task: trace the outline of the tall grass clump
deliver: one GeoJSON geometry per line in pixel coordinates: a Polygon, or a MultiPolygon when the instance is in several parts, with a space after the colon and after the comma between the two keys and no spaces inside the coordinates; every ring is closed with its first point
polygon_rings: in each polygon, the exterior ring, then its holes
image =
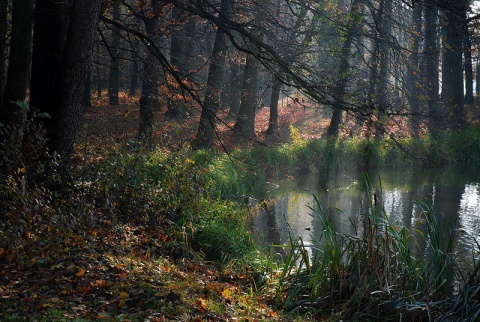
{"type": "Polygon", "coordinates": [[[241,207],[237,204],[230,201],[224,201],[218,200],[213,202],[203,202],[200,214],[192,219],[192,223],[186,227],[191,239],[191,246],[202,254],[206,259],[211,260],[218,261],[224,264],[236,267],[246,267],[255,252],[255,245],[252,237],[246,228],[247,222],[250,218],[249,212],[245,207],[241,207]]]}
{"type": "MultiPolygon", "coordinates": [[[[452,304],[454,281],[459,279],[460,275],[454,261],[453,246],[455,234],[452,229],[441,224],[431,207],[423,204],[419,225],[426,225],[426,233],[419,237],[425,239],[427,247],[424,255],[415,251],[415,232],[390,221],[377,195],[380,191],[375,191],[367,178],[366,187],[370,201],[369,211],[361,216],[361,225],[350,220],[356,234],[352,235],[340,234],[316,198],[316,208],[312,208],[312,216],[319,220],[323,228],[323,233],[315,244],[314,255],[310,258],[304,242],[300,237],[291,239],[289,247],[291,251],[283,269],[283,273],[278,288],[278,297],[288,312],[308,311],[315,314],[320,318],[329,318],[381,320],[408,320],[425,318],[431,320],[442,317],[452,304]]],[[[471,285],[463,291],[468,293],[471,299],[480,289],[471,285]]],[[[458,304],[455,312],[450,315],[459,314],[458,304]]],[[[476,305],[476,312],[480,306],[476,305]]]]}
{"type": "Polygon", "coordinates": [[[200,202],[204,195],[206,190],[204,175],[185,151],[167,154],[159,150],[151,152],[147,151],[141,151],[132,144],[130,149],[126,148],[113,151],[111,155],[99,165],[92,169],[88,175],[84,176],[83,180],[90,181],[92,193],[100,204],[111,216],[110,220],[117,222],[133,222],[146,223],[153,225],[157,223],[159,218],[166,216],[174,219],[192,216],[199,211],[200,202]]]}
{"type": "MultiPolygon", "coordinates": [[[[212,158],[220,158],[213,154],[205,153],[192,156],[190,151],[184,150],[173,153],[160,150],[150,151],[142,151],[132,146],[132,150],[126,148],[120,149],[114,153],[91,173],[91,189],[101,207],[109,213],[112,223],[134,223],[154,228],[169,222],[177,229],[177,236],[209,260],[214,260],[226,265],[234,263],[246,265],[247,259],[255,250],[254,243],[246,227],[249,216],[245,206],[231,201],[219,199],[219,189],[224,188],[212,180],[211,168],[206,165],[212,158]]],[[[233,177],[228,179],[234,184],[235,177],[233,177]]]]}

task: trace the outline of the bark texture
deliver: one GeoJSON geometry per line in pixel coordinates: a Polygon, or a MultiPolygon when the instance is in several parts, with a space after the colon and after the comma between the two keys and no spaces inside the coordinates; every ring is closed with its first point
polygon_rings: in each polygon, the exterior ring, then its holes
{"type": "Polygon", "coordinates": [[[26,99],[30,71],[31,51],[31,43],[33,16],[33,0],[15,0],[12,4],[12,23],[11,40],[9,61],[3,103],[0,110],[0,122],[5,124],[14,123],[20,123],[23,117],[23,113],[13,101],[24,100],[26,99]]]}
{"type": "MultiPolygon", "coordinates": [[[[92,60],[93,44],[97,28],[101,1],[97,0],[84,1],[77,0],[72,3],[69,13],[69,20],[66,35],[63,28],[51,30],[50,24],[63,27],[65,22],[61,17],[65,13],[61,7],[53,12],[44,11],[36,7],[38,15],[35,16],[35,32],[34,51],[44,60],[48,61],[52,64],[48,66],[40,64],[41,59],[35,60],[32,67],[35,72],[36,80],[32,79],[32,97],[36,97],[37,109],[47,113],[52,117],[45,122],[48,139],[47,143],[51,151],[57,152],[60,156],[65,167],[70,158],[79,122],[84,88],[90,65],[92,60]],[[43,23],[36,24],[44,14],[52,14],[49,24],[43,23]],[[52,81],[49,85],[39,84],[44,78],[52,81]],[[47,86],[47,92],[40,91],[47,86]],[[46,75],[38,75],[42,70],[46,75]],[[53,48],[59,51],[52,52],[53,48]]],[[[48,6],[58,6],[57,2],[45,1],[38,1],[48,6]]]]}

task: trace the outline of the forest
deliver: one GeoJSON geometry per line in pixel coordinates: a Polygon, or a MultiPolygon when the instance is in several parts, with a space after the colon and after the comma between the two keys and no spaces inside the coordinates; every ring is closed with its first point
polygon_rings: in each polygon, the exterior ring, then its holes
{"type": "Polygon", "coordinates": [[[0,321],[10,321],[400,321],[475,321],[480,319],[480,103],[480,4],[469,0],[0,0],[0,321]]]}

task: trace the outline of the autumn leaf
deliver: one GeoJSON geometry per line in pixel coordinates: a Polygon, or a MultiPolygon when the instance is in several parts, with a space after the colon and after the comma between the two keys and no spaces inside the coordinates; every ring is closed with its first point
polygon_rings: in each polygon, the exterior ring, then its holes
{"type": "Polygon", "coordinates": [[[90,289],[91,288],[87,285],[84,285],[80,290],[80,292],[85,293],[89,291],[90,289]]]}
{"type": "Polygon", "coordinates": [[[123,308],[125,306],[126,302],[126,301],[129,297],[129,294],[125,292],[120,292],[118,297],[120,300],[118,306],[119,308],[123,308]]]}
{"type": "Polygon", "coordinates": [[[125,305],[125,300],[121,300],[118,305],[119,308],[123,308],[125,305]]]}
{"type": "Polygon", "coordinates": [[[79,268],[76,274],[74,274],[78,277],[83,277],[86,271],[85,268],[81,268],[83,267],[79,268]]]}
{"type": "Polygon", "coordinates": [[[269,314],[270,317],[278,317],[278,312],[274,311],[270,311],[269,314]]]}
{"type": "Polygon", "coordinates": [[[117,263],[116,263],[114,267],[116,269],[121,269],[125,267],[126,265],[127,264],[117,263]]]}
{"type": "Polygon", "coordinates": [[[201,312],[204,313],[205,313],[209,310],[207,310],[206,301],[202,298],[198,298],[195,303],[196,303],[196,309],[201,312]]]}
{"type": "Polygon", "coordinates": [[[108,282],[101,280],[96,280],[93,284],[92,282],[92,287],[106,287],[108,286],[108,282]]]}
{"type": "Polygon", "coordinates": [[[227,299],[230,299],[232,294],[231,290],[228,288],[224,289],[222,292],[222,296],[227,299]]]}
{"type": "Polygon", "coordinates": [[[164,234],[160,233],[159,232],[157,236],[159,240],[163,242],[167,242],[168,238],[168,236],[164,234]]]}

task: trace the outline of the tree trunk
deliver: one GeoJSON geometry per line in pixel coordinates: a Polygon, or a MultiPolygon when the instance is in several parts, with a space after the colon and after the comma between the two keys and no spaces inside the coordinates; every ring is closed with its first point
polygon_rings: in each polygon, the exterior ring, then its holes
{"type": "Polygon", "coordinates": [[[3,102],[0,111],[0,122],[5,124],[14,123],[21,123],[23,118],[24,113],[19,108],[13,101],[24,100],[26,99],[30,69],[33,14],[33,0],[14,0],[12,6],[12,23],[11,40],[9,62],[3,102]]]}
{"type": "Polygon", "coordinates": [[[269,125],[266,131],[267,134],[275,134],[278,129],[278,103],[282,86],[283,84],[280,78],[279,79],[276,75],[272,75],[272,89],[270,102],[269,125]]]}
{"type": "Polygon", "coordinates": [[[463,15],[466,14],[456,0],[450,0],[451,4],[445,12],[446,21],[445,26],[446,33],[445,44],[443,54],[442,79],[442,99],[446,109],[449,128],[458,128],[464,125],[464,94],[463,71],[463,54],[462,41],[464,33],[463,30],[463,25],[465,22],[463,15]]]}
{"type": "MultiPolygon", "coordinates": [[[[119,75],[120,61],[119,56],[120,36],[118,27],[112,25],[112,42],[110,48],[111,55],[113,56],[110,62],[109,71],[109,85],[108,89],[109,99],[109,105],[119,105],[119,75]]],[[[120,0],[114,0],[112,3],[112,19],[116,21],[120,21],[120,0]]]]}
{"type": "MultiPolygon", "coordinates": [[[[185,30],[181,29],[177,29],[172,32],[170,40],[170,63],[175,70],[183,80],[185,68],[185,30]]],[[[167,111],[168,116],[183,117],[185,112],[184,100],[180,96],[182,92],[180,86],[176,82],[176,80],[171,80],[175,83],[169,84],[169,89],[170,91],[167,103],[168,113],[167,111]]],[[[175,5],[172,11],[172,19],[175,26],[181,25],[182,9],[175,5]]]]}
{"type": "MultiPolygon", "coordinates": [[[[96,84],[97,98],[101,98],[102,96],[102,88],[103,90],[102,82],[102,78],[100,66],[100,62],[96,63],[95,72],[96,70],[96,84]]],[[[96,49],[96,56],[99,61],[101,56],[100,51],[100,46],[101,45],[97,44],[96,49]]]]}
{"type": "Polygon", "coordinates": [[[257,106],[257,89],[259,66],[259,62],[252,54],[248,54],[243,75],[243,83],[241,103],[239,112],[237,116],[237,120],[234,126],[234,131],[243,136],[249,138],[255,137],[255,115],[257,106]]]}
{"type": "Polygon", "coordinates": [[[139,136],[144,141],[150,148],[152,144],[154,124],[153,112],[159,105],[159,86],[157,66],[155,64],[156,57],[149,51],[148,51],[143,64],[143,79],[141,96],[139,102],[140,108],[139,131],[139,136]]]}
{"type": "Polygon", "coordinates": [[[85,84],[84,88],[84,92],[83,97],[82,106],[86,107],[90,107],[92,106],[91,101],[91,66],[89,66],[88,71],[88,75],[87,75],[85,84]]]}
{"type": "Polygon", "coordinates": [[[480,54],[478,57],[477,55],[476,68],[476,76],[475,87],[475,91],[476,95],[480,95],[480,54]]]}
{"type": "Polygon", "coordinates": [[[413,34],[411,38],[410,46],[411,54],[409,62],[408,75],[408,86],[410,109],[412,115],[410,115],[409,120],[411,131],[414,137],[418,137],[418,130],[419,128],[417,119],[420,108],[419,106],[420,102],[419,98],[420,94],[419,88],[420,78],[420,62],[419,58],[420,44],[420,37],[422,29],[422,11],[423,5],[419,3],[414,3],[412,10],[413,34]]]}
{"type": "Polygon", "coordinates": [[[391,22],[390,22],[393,4],[391,0],[382,0],[380,10],[380,14],[381,18],[379,32],[380,39],[379,56],[380,54],[379,63],[379,80],[377,98],[377,109],[378,107],[377,121],[375,134],[377,138],[383,135],[385,131],[385,126],[386,118],[385,113],[389,106],[389,96],[388,92],[389,76],[389,64],[390,48],[389,39],[391,35],[391,22]]]}
{"type": "Polygon", "coordinates": [[[34,51],[46,60],[51,59],[51,66],[38,65],[42,60],[37,58],[33,62],[32,69],[37,77],[32,80],[32,97],[37,97],[37,108],[41,111],[49,113],[51,117],[45,124],[48,138],[47,144],[52,152],[57,152],[63,161],[62,165],[64,170],[70,158],[80,117],[82,98],[89,67],[92,59],[93,45],[98,24],[101,0],[93,0],[87,1],[77,0],[72,3],[70,11],[70,19],[65,41],[61,41],[64,36],[62,28],[50,30],[51,25],[63,26],[64,20],[56,20],[62,17],[62,7],[58,7],[57,2],[47,1],[36,1],[48,6],[56,6],[55,11],[46,12],[37,6],[35,18],[34,51]],[[47,93],[37,92],[43,88],[42,84],[37,84],[44,79],[50,79],[52,83],[47,93]],[[58,58],[53,59],[46,53],[52,53],[52,49],[58,49],[61,54],[58,58]],[[44,19],[46,15],[50,15],[49,24],[41,23],[37,24],[37,20],[44,19]],[[50,44],[57,46],[64,42],[64,47],[49,48],[50,44]],[[41,71],[49,73],[42,78],[37,75],[41,71]]]}
{"type": "Polygon", "coordinates": [[[425,80],[427,103],[427,109],[429,117],[428,126],[431,133],[435,133],[442,128],[442,121],[440,117],[439,79],[439,75],[438,68],[439,64],[438,41],[438,33],[437,29],[438,19],[438,7],[435,5],[434,0],[430,0],[425,7],[425,42],[424,46],[425,58],[424,57],[426,74],[425,76],[425,80]]]}
{"type": "Polygon", "coordinates": [[[130,61],[130,82],[129,93],[129,97],[135,97],[136,95],[137,90],[138,86],[138,68],[137,63],[136,61],[132,61],[131,63],[130,61]]]}
{"type": "MultiPolygon", "coordinates": [[[[230,66],[231,71],[230,76],[230,82],[231,86],[230,87],[230,106],[229,117],[236,117],[240,109],[241,95],[241,86],[243,78],[242,71],[242,67],[239,59],[235,59],[234,57],[231,57],[230,66]]],[[[238,52],[237,55],[241,55],[238,52]]]]}
{"type": "Polygon", "coordinates": [[[464,58],[465,64],[464,62],[465,74],[465,95],[464,100],[465,104],[472,105],[474,104],[473,81],[473,66],[472,62],[471,43],[470,31],[469,31],[465,15],[464,36],[464,58]]]}
{"type": "MultiPolygon", "coordinates": [[[[57,77],[57,73],[60,68],[61,60],[69,23],[69,17],[66,13],[66,2],[56,2],[49,0],[35,0],[34,25],[33,46],[32,69],[32,74],[30,86],[30,102],[33,107],[44,112],[50,111],[56,113],[56,111],[48,107],[50,98],[55,95],[57,89],[55,85],[57,77]]],[[[46,119],[45,122],[52,122],[52,126],[55,119],[46,119]]],[[[55,118],[59,115],[54,116],[50,115],[55,118]]]]}
{"type": "MultiPolygon", "coordinates": [[[[225,66],[225,61],[227,50],[226,39],[227,41],[226,35],[221,29],[217,29],[215,40],[208,73],[206,90],[204,103],[202,107],[202,111],[196,136],[192,143],[192,147],[197,148],[212,148],[214,144],[216,115],[220,106],[220,96],[222,88],[223,74],[225,66]]],[[[222,0],[220,10],[220,17],[228,17],[232,9],[232,0],[222,0]]]]}
{"type": "Polygon", "coordinates": [[[185,58],[184,72],[189,73],[193,70],[195,65],[197,56],[196,55],[196,22],[194,16],[190,16],[186,24],[185,33],[185,38],[186,48],[188,48],[188,52],[186,49],[184,54],[185,58]]]}
{"type": "Polygon", "coordinates": [[[0,111],[2,108],[3,100],[3,96],[5,91],[6,79],[6,62],[5,64],[6,56],[6,52],[7,30],[7,6],[8,0],[0,0],[0,111]]]}
{"type": "MultiPolygon", "coordinates": [[[[153,114],[154,110],[159,106],[159,73],[156,63],[156,58],[149,48],[147,48],[147,52],[143,62],[142,90],[139,102],[140,107],[139,124],[139,137],[146,143],[147,147],[152,147],[154,125],[155,125],[153,114]]],[[[147,35],[152,39],[158,39],[156,24],[157,16],[153,17],[146,17],[143,19],[147,35]]],[[[153,6],[156,7],[156,1],[153,6]]]]}
{"type": "Polygon", "coordinates": [[[342,121],[342,115],[345,108],[345,101],[346,87],[348,83],[348,72],[350,68],[349,63],[351,56],[351,48],[354,37],[359,28],[358,15],[362,13],[362,8],[359,8],[359,0],[354,0],[350,12],[350,20],[348,23],[348,29],[346,37],[343,43],[340,55],[340,60],[338,72],[338,78],[334,86],[333,93],[333,99],[334,99],[332,116],[326,135],[330,137],[338,137],[339,131],[339,127],[342,121]]]}

